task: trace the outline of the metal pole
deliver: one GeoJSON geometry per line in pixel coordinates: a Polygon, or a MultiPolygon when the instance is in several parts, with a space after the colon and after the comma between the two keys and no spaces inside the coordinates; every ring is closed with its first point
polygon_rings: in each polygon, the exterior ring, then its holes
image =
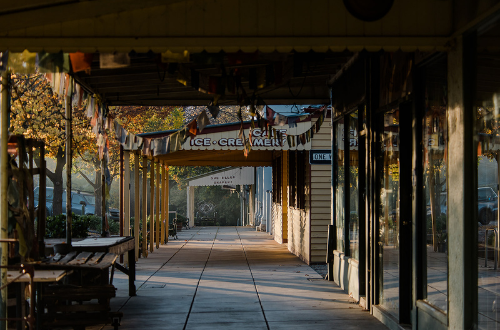
{"type": "Polygon", "coordinates": [[[71,100],[72,88],[72,80],[67,74],[66,79],[70,79],[68,86],[68,90],[66,91],[65,104],[65,110],[66,124],[65,128],[66,132],[66,143],[65,147],[66,167],[66,245],[67,243],[70,247],[72,243],[72,200],[71,196],[72,184],[71,180],[72,160],[72,138],[73,134],[72,129],[72,104],[71,100]]]}
{"type": "MultiPolygon", "coordinates": [[[[1,152],[0,159],[1,163],[0,167],[1,181],[0,187],[1,191],[1,200],[0,204],[1,218],[1,232],[0,239],[5,240],[8,238],[8,204],[7,200],[8,182],[8,121],[9,117],[8,100],[8,90],[10,77],[10,73],[6,71],[2,73],[1,108],[1,117],[0,126],[1,131],[0,135],[1,139],[1,152]]],[[[6,319],[7,315],[7,270],[6,268],[1,268],[1,284],[3,288],[1,291],[0,304],[0,318],[6,319]]],[[[6,267],[8,264],[8,243],[5,241],[0,242],[1,256],[1,266],[6,267]]],[[[0,324],[0,329],[3,330],[7,329],[7,322],[3,320],[0,324]]]]}

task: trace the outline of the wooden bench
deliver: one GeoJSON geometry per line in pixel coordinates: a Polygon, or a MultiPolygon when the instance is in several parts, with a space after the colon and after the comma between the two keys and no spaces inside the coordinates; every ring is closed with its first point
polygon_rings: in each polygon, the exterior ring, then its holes
{"type": "Polygon", "coordinates": [[[114,253],[79,251],[73,251],[65,255],[57,255],[48,259],[43,263],[42,267],[72,270],[73,274],[67,277],[67,283],[60,285],[48,285],[44,287],[42,292],[43,308],[47,308],[47,312],[44,316],[42,327],[46,329],[52,329],[56,327],[72,327],[76,329],[83,329],[87,326],[111,323],[117,329],[123,313],[110,311],[110,299],[116,296],[116,289],[112,284],[114,269],[118,255],[114,253]],[[111,266],[111,276],[108,275],[111,266]]]}
{"type": "Polygon", "coordinates": [[[110,323],[117,329],[120,323],[123,312],[110,312],[110,299],[116,296],[116,288],[112,285],[86,286],[62,285],[51,285],[45,288],[43,298],[47,312],[44,316],[43,328],[50,329],[57,327],[72,327],[75,329],[84,329],[88,326],[110,323]]]}

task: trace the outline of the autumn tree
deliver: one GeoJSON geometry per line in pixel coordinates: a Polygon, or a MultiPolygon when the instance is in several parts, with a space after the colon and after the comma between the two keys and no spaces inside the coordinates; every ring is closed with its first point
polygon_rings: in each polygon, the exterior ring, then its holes
{"type": "MultiPolygon", "coordinates": [[[[28,138],[42,140],[45,144],[46,156],[56,160],[56,166],[54,171],[47,169],[46,173],[48,178],[52,181],[54,188],[53,209],[55,214],[62,214],[63,180],[63,171],[66,164],[65,145],[65,124],[64,109],[62,99],[53,92],[51,86],[43,74],[31,74],[27,75],[17,74],[12,74],[12,92],[10,120],[10,131],[14,134],[21,134],[28,138]]],[[[91,147],[95,137],[90,128],[89,122],[83,113],[83,109],[74,108],[73,127],[74,132],[73,139],[73,146],[80,154],[91,147]]]]}

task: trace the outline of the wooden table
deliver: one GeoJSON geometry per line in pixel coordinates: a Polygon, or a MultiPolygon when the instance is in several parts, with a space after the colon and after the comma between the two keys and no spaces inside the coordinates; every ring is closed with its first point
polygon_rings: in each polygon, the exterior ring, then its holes
{"type": "MultiPolygon", "coordinates": [[[[40,311],[42,306],[40,296],[41,288],[41,284],[44,283],[57,282],[64,278],[67,274],[66,270],[55,269],[53,270],[34,270],[32,282],[28,273],[21,273],[20,271],[12,270],[7,270],[7,281],[20,284],[17,295],[17,312],[18,316],[21,321],[20,328],[25,329],[25,301],[21,298],[24,294],[24,288],[26,283],[34,284],[36,286],[30,288],[31,295],[30,314],[26,319],[30,324],[29,328],[32,329],[35,327],[35,322],[34,305],[37,304],[37,310],[40,311]],[[36,290],[39,295],[34,295],[36,290]]],[[[41,314],[36,319],[36,328],[41,329],[41,314]]]]}
{"type": "MultiPolygon", "coordinates": [[[[51,282],[55,282],[59,281],[66,276],[66,270],[35,270],[33,281],[36,283],[51,282]]],[[[21,274],[17,271],[9,270],[7,273],[7,280],[10,282],[21,274]]],[[[23,282],[25,283],[30,282],[30,278],[27,273],[23,275],[13,282],[23,282]]]]}
{"type": "Polygon", "coordinates": [[[73,243],[72,246],[74,251],[113,253],[117,255],[122,255],[127,253],[128,257],[128,268],[118,263],[114,266],[129,277],[129,296],[136,296],[135,277],[135,243],[133,237],[100,237],[98,238],[89,238],[73,243]]]}

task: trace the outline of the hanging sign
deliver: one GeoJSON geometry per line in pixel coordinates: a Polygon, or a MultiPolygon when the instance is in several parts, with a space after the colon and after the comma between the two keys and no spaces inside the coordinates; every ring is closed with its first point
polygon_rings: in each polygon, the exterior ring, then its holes
{"type": "Polygon", "coordinates": [[[331,150],[310,150],[309,155],[309,161],[311,165],[331,165],[331,161],[332,157],[331,150]]]}

